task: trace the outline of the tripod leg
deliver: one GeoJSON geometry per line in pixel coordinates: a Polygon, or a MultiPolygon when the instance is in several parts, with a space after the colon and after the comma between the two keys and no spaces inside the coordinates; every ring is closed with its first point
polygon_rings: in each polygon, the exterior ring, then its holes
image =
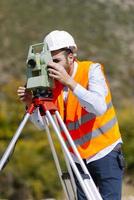
{"type": "MultiPolygon", "coordinates": [[[[67,157],[66,156],[64,150],[63,152],[65,161],[69,175],[70,179],[70,186],[72,189],[72,191],[74,195],[74,199],[77,199],[76,194],[76,186],[73,174],[72,170],[67,157]]],[[[71,192],[71,191],[70,190],[70,192],[71,192]]]]}
{"type": "Polygon", "coordinates": [[[82,178],[80,173],[79,172],[77,167],[71,155],[70,154],[70,153],[61,135],[59,130],[56,125],[55,122],[52,117],[49,111],[47,109],[46,114],[46,115],[51,123],[56,133],[61,144],[63,148],[65,153],[67,156],[74,171],[74,172],[76,175],[85,194],[85,196],[86,196],[88,200],[94,200],[94,198],[92,198],[92,197],[89,193],[89,191],[87,185],[83,180],[83,178],[82,178]]]}
{"type": "MultiPolygon", "coordinates": [[[[71,187],[73,191],[72,191],[74,194],[76,200],[76,186],[73,174],[69,161],[63,149],[62,149],[64,157],[68,172],[69,172],[70,177],[70,181],[71,187]]],[[[60,130],[60,129],[57,119],[55,115],[53,115],[53,117],[59,130],[60,130]]]]}
{"type": "Polygon", "coordinates": [[[18,139],[24,127],[30,116],[30,115],[28,112],[24,117],[23,121],[22,121],[17,130],[14,136],[8,146],[0,161],[0,171],[1,171],[8,160],[8,159],[11,154],[18,139]]]}
{"type": "Polygon", "coordinates": [[[61,126],[65,133],[70,144],[73,149],[74,152],[77,157],[82,168],[85,174],[89,176],[89,179],[85,179],[85,183],[87,187],[89,192],[90,192],[90,196],[92,197],[92,200],[102,200],[102,198],[95,184],[92,179],[91,174],[90,176],[89,172],[86,167],[74,143],[66,127],[58,111],[55,111],[56,116],[61,126]]]}
{"type": "Polygon", "coordinates": [[[49,128],[47,124],[46,118],[44,118],[43,122],[44,120],[45,130],[47,134],[47,135],[51,150],[55,163],[56,167],[60,180],[62,186],[67,200],[73,199],[71,200],[75,199],[71,197],[69,192],[66,188],[62,179],[62,174],[63,174],[61,169],[58,157],[56,153],[56,152],[53,142],[50,132],[49,128]]]}

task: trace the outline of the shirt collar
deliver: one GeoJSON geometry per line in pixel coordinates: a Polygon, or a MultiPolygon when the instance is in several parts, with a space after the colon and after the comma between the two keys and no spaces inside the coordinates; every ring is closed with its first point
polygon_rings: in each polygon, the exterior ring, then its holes
{"type": "Polygon", "coordinates": [[[71,76],[73,79],[75,75],[78,67],[78,63],[75,61],[74,60],[74,65],[73,72],[71,76]]]}

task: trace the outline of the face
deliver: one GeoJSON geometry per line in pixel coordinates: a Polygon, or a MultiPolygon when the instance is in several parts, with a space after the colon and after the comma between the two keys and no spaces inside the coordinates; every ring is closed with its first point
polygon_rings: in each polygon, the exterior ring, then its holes
{"type": "Polygon", "coordinates": [[[57,51],[53,51],[51,52],[52,56],[53,62],[55,62],[61,65],[65,68],[67,72],[70,72],[73,66],[73,62],[74,58],[73,60],[73,54],[71,53],[67,55],[65,51],[61,50],[55,50],[57,51]]]}

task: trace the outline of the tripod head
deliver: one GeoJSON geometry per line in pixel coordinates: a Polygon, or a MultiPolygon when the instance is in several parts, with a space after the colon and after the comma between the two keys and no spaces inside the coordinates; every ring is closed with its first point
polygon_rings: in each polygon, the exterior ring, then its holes
{"type": "Polygon", "coordinates": [[[47,43],[39,43],[30,46],[26,63],[27,63],[27,80],[26,89],[28,90],[32,90],[34,97],[39,97],[52,98],[52,90],[54,87],[54,81],[53,79],[49,77],[47,68],[48,64],[49,61],[53,61],[52,60],[51,52],[48,49],[47,43]]]}

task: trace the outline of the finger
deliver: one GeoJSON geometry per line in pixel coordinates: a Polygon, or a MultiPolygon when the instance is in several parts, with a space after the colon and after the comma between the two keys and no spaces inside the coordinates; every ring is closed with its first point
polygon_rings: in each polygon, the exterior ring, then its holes
{"type": "Polygon", "coordinates": [[[52,78],[57,79],[55,80],[60,80],[59,76],[54,74],[53,74],[48,75],[52,78]]]}
{"type": "Polygon", "coordinates": [[[49,74],[60,74],[59,71],[58,71],[54,69],[51,68],[47,71],[49,71],[49,74]]]}
{"type": "Polygon", "coordinates": [[[49,63],[48,61],[48,66],[52,66],[56,64],[52,61],[50,61],[49,63]]]}
{"type": "Polygon", "coordinates": [[[20,90],[22,89],[25,90],[26,88],[21,86],[17,89],[21,89],[20,90]]]}
{"type": "Polygon", "coordinates": [[[25,92],[25,89],[19,88],[18,88],[17,92],[25,92]]]}
{"type": "Polygon", "coordinates": [[[18,94],[25,93],[25,91],[19,90],[17,92],[18,94]]]}
{"type": "Polygon", "coordinates": [[[22,94],[18,94],[19,99],[20,98],[25,96],[25,94],[23,92],[22,94]]]}
{"type": "Polygon", "coordinates": [[[60,65],[56,63],[51,61],[51,62],[48,63],[48,70],[50,66],[50,68],[53,68],[57,70],[60,68],[60,65]]]}

